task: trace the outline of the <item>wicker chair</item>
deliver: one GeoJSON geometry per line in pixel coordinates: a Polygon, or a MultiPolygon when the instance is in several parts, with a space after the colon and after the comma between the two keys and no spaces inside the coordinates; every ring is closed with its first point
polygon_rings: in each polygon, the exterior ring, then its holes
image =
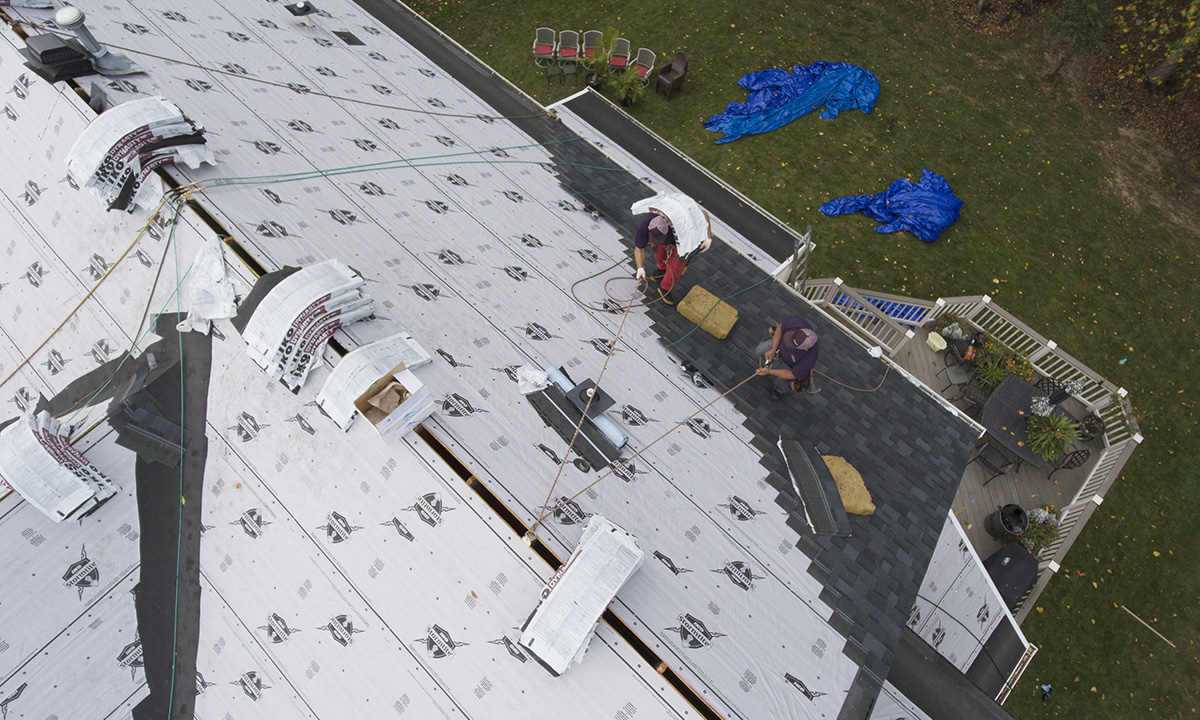
{"type": "Polygon", "coordinates": [[[536,30],[533,48],[533,53],[536,64],[542,67],[547,67],[553,63],[556,58],[555,33],[552,28],[544,27],[540,27],[536,30]]]}
{"type": "Polygon", "coordinates": [[[688,57],[684,51],[677,51],[673,61],[662,64],[659,68],[656,88],[657,92],[665,92],[669,101],[673,92],[681,88],[688,68],[688,57]]]}
{"type": "Polygon", "coordinates": [[[579,33],[575,31],[560,31],[557,50],[558,54],[558,63],[564,78],[569,75],[574,82],[577,75],[580,54],[579,33]]]}
{"type": "Polygon", "coordinates": [[[586,60],[602,57],[604,53],[604,49],[602,43],[603,35],[601,31],[595,30],[590,30],[583,33],[582,57],[586,60]]]}
{"type": "Polygon", "coordinates": [[[609,70],[615,72],[623,72],[628,68],[631,54],[630,51],[630,43],[628,39],[619,36],[615,41],[609,55],[609,70]]]}
{"type": "Polygon", "coordinates": [[[639,49],[637,56],[633,63],[632,70],[642,81],[643,85],[648,85],[652,72],[654,69],[657,57],[653,51],[643,47],[639,49]]]}

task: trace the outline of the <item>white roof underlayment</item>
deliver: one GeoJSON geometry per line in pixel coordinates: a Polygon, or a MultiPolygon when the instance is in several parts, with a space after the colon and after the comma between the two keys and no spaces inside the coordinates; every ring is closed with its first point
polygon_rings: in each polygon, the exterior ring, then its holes
{"type": "MultiPolygon", "coordinates": [[[[616,261],[629,249],[614,227],[589,215],[548,166],[553,156],[506,120],[433,116],[400,109],[489,116],[492,109],[347,0],[323,0],[307,27],[276,2],[243,8],[209,0],[152,0],[135,4],[80,2],[99,40],[207,67],[265,77],[292,89],[136,55],[148,74],[96,81],[114,102],[161,93],[204,127],[218,165],[171,173],[203,185],[195,196],[267,270],[337,260],[362,274],[376,314],[335,336],[348,349],[406,331],[436,358],[416,373],[440,406],[426,426],[527,525],[537,519],[561,460],[562,440],[543,424],[510,377],[516,365],[562,365],[576,381],[597,377],[622,317],[582,309],[570,285],[616,261]],[[333,31],[351,30],[367,44],[349,47],[333,31]],[[304,94],[304,88],[375,105],[304,94]],[[251,176],[257,180],[223,184],[216,179],[251,176]]],[[[582,717],[684,718],[696,712],[604,624],[582,664],[555,679],[516,648],[517,629],[536,603],[549,570],[420,439],[387,444],[363,421],[344,432],[316,409],[317,392],[339,359],[331,350],[295,395],[257,368],[231,324],[216,320],[208,414],[196,717],[560,717],[564,706],[582,717]]],[[[612,476],[543,520],[538,536],[562,558],[570,554],[590,513],[600,513],[633,533],[650,558],[617,595],[611,609],[725,718],[836,718],[859,667],[841,651],[848,640],[826,621],[832,613],[775,497],[741,414],[725,400],[644,453],[624,479],[612,476]]],[[[48,85],[19,66],[15,38],[5,33],[0,81],[23,89],[9,97],[5,160],[29,172],[0,177],[10,269],[0,280],[0,368],[5,376],[28,354],[34,358],[2,391],[26,406],[131,345],[163,254],[169,218],[111,213],[67,182],[63,157],[90,114],[73,92],[48,85]],[[73,321],[43,349],[36,347],[148,222],[150,230],[73,321]]],[[[603,382],[634,453],[716,396],[668,362],[646,315],[634,310],[613,353],[603,382]]],[[[208,232],[185,213],[177,229],[179,265],[168,255],[151,308],[158,313],[208,232]]],[[[92,697],[29,684],[19,701],[45,714],[70,701],[91,708],[92,697]]],[[[567,463],[550,499],[570,498],[598,476],[567,463]]],[[[132,600],[111,589],[103,611],[132,618],[132,600]]],[[[253,282],[245,267],[228,255],[231,278],[243,298],[253,282]]],[[[67,628],[75,588],[46,615],[67,628]]],[[[601,281],[578,286],[579,299],[596,305],[604,298],[601,281]]],[[[101,546],[104,532],[64,527],[101,546]]],[[[0,700],[21,683],[11,674],[0,681],[0,700]]],[[[104,652],[116,659],[125,645],[107,637],[104,652]]],[[[32,629],[22,648],[50,646],[32,629]]],[[[10,496],[0,513],[30,512],[10,496]]],[[[28,553],[14,537],[2,552],[28,553]]],[[[23,17],[45,22],[49,12],[23,11],[23,17]]],[[[93,518],[121,510],[114,500],[93,518]]],[[[83,543],[62,542],[78,558],[83,543]]]]}
{"type": "MultiPolygon", "coordinates": [[[[562,365],[577,379],[596,376],[604,359],[593,339],[611,339],[621,318],[584,312],[568,293],[569,283],[603,268],[627,250],[614,228],[591,217],[544,165],[552,156],[506,121],[435,117],[346,103],[139,57],[150,74],[107,82],[106,90],[114,100],[162,93],[205,127],[219,165],[184,174],[188,179],[292,173],[420,156],[428,166],[250,186],[208,187],[197,196],[268,269],[336,258],[364,274],[380,319],[351,326],[342,340],[351,347],[404,330],[443,358],[419,374],[443,406],[428,425],[527,523],[535,519],[558,465],[541,449],[559,446],[503,370],[516,364],[562,365]]],[[[733,404],[721,403],[637,460],[630,483],[611,477],[544,522],[539,535],[564,557],[573,548],[587,513],[600,512],[634,533],[649,552],[668,560],[644,567],[619,594],[614,610],[719,711],[732,717],[836,715],[859,667],[840,651],[847,641],[825,621],[831,614],[789,528],[733,404]],[[810,692],[802,694],[786,677],[800,679],[810,692]]],[[[380,31],[350,3],[324,3],[312,29],[302,26],[279,6],[267,5],[242,18],[217,3],[161,3],[98,8],[88,16],[93,33],[122,45],[213,67],[235,64],[280,83],[300,83],[330,94],[443,112],[486,115],[490,109],[396,37],[380,31]],[[348,47],[329,31],[347,28],[370,41],[366,47],[348,47]]],[[[635,405],[651,422],[626,428],[638,448],[715,396],[668,364],[643,314],[631,315],[605,377],[605,388],[624,405],[635,405]]],[[[296,453],[297,414],[322,380],[316,372],[298,397],[278,391],[279,417],[265,421],[263,392],[238,391],[218,408],[232,416],[210,423],[227,434],[244,412],[265,428],[239,449],[262,445],[270,458],[259,470],[285,466],[279,456],[296,453]]],[[[554,495],[571,496],[595,477],[568,464],[554,495]]],[[[266,620],[266,599],[241,607],[234,595],[231,611],[266,620]]],[[[504,621],[515,627],[537,600],[531,592],[524,613],[510,609],[504,621]]],[[[367,452],[338,432],[336,447],[349,454],[367,452]]],[[[382,529],[384,518],[367,521],[338,510],[351,524],[382,529]]],[[[603,297],[598,284],[580,289],[582,299],[596,304],[603,297]]],[[[324,494],[327,505],[304,526],[319,527],[335,498],[324,494]]],[[[279,499],[286,508],[316,499],[308,493],[279,499]]],[[[203,550],[203,576],[215,584],[210,554],[203,550]]],[[[302,664],[282,673],[310,682],[302,664]]],[[[279,584],[277,592],[291,604],[296,588],[279,584]]],[[[309,425],[333,428],[326,419],[313,416],[309,425]]]]}

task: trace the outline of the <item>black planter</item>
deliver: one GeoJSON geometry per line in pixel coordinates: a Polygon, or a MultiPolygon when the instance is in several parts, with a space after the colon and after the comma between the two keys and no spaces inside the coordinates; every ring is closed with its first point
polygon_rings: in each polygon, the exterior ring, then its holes
{"type": "Polygon", "coordinates": [[[590,72],[585,75],[585,82],[587,86],[597,90],[601,88],[605,77],[599,73],[594,72],[590,72]]]}
{"type": "Polygon", "coordinates": [[[1028,527],[1028,515],[1024,509],[1014,504],[1008,504],[999,508],[985,519],[984,523],[986,531],[995,538],[1005,540],[1010,540],[1023,534],[1028,527]]]}
{"type": "Polygon", "coordinates": [[[1079,429],[1083,440],[1090,440],[1103,435],[1106,429],[1105,424],[1101,418],[1093,413],[1090,413],[1080,420],[1079,429]]]}

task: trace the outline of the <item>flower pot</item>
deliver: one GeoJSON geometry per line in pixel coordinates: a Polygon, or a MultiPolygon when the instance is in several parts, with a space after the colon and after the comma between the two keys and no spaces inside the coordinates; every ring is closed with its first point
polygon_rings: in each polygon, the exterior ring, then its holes
{"type": "Polygon", "coordinates": [[[604,76],[596,72],[590,72],[585,75],[585,82],[587,86],[598,90],[603,84],[604,76]]]}
{"type": "Polygon", "coordinates": [[[1090,413],[1082,418],[1079,425],[1079,431],[1083,440],[1089,440],[1103,436],[1106,429],[1105,424],[1101,418],[1093,413],[1090,413]]]}
{"type": "Polygon", "coordinates": [[[993,537],[1003,540],[1010,540],[1023,534],[1028,527],[1029,520],[1027,512],[1019,506],[1014,504],[1007,504],[999,508],[985,519],[984,523],[986,531],[993,537]]]}

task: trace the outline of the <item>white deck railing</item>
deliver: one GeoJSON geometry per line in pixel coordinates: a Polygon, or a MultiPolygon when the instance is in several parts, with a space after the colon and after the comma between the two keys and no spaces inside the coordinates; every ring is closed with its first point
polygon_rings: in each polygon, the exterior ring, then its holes
{"type": "Polygon", "coordinates": [[[1116,386],[1009,313],[993,303],[989,296],[945,298],[932,302],[851,288],[838,279],[809,279],[801,292],[804,297],[856,334],[881,346],[890,358],[914,336],[913,331],[899,324],[876,305],[894,302],[930,310],[921,323],[931,322],[947,313],[953,313],[1025,357],[1039,374],[1066,382],[1077,380],[1084,386],[1074,397],[1104,421],[1106,428],[1102,449],[1075,497],[1062,511],[1059,539],[1043,549],[1038,581],[1022,601],[1015,616],[1021,621],[1061,564],[1067,553],[1143,438],[1128,402],[1126,389],[1116,386]]]}
{"type": "Polygon", "coordinates": [[[989,296],[938,299],[934,317],[953,312],[1023,355],[1039,374],[1063,381],[1080,380],[1084,389],[1074,395],[1087,409],[1101,417],[1106,427],[1102,450],[1072,502],[1062,509],[1059,538],[1043,549],[1038,581],[1023,601],[1016,615],[1019,622],[1023,619],[1052,576],[1059,568],[1068,551],[1142,439],[1124,388],[1118,387],[1060,349],[1055,342],[1044,337],[992,302],[989,296]]]}

